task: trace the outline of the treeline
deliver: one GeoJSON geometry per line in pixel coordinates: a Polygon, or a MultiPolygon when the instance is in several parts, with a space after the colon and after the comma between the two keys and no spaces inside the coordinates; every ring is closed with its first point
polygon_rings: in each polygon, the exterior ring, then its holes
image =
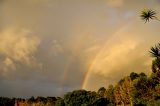
{"type": "Polygon", "coordinates": [[[57,99],[56,97],[45,97],[47,98],[43,97],[40,97],[40,96],[36,98],[35,99],[32,95],[32,97],[28,99],[16,98],[11,98],[13,99],[5,97],[0,97],[0,106],[55,106],[55,103],[57,99]]]}
{"type": "Polygon", "coordinates": [[[0,97],[0,106],[14,106],[15,102],[15,98],[11,99],[11,98],[4,97],[0,97]]]}
{"type": "Polygon", "coordinates": [[[10,99],[10,98],[1,97],[0,100],[0,106],[160,106],[160,84],[159,80],[158,73],[153,73],[149,76],[148,76],[144,73],[136,73],[132,72],[130,75],[123,78],[114,86],[113,85],[109,85],[107,89],[103,87],[100,88],[97,92],[93,91],[79,90],[75,90],[71,92],[66,93],[63,97],[46,97],[48,98],[42,97],[38,97],[36,98],[32,97],[28,99],[14,98],[10,99]]]}
{"type": "Polygon", "coordinates": [[[132,72],[129,76],[122,78],[115,86],[111,85],[109,85],[107,89],[103,87],[102,87],[96,92],[87,91],[83,90],[76,90],[72,92],[65,94],[63,98],[59,98],[56,102],[56,106],[160,106],[160,85],[158,80],[156,79],[158,78],[156,73],[152,73],[149,77],[144,73],[137,74],[137,73],[132,72]]]}

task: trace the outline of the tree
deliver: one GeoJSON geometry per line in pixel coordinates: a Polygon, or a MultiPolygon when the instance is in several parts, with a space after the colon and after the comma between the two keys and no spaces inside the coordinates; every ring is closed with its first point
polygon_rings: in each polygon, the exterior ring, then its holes
{"type": "Polygon", "coordinates": [[[39,104],[43,104],[43,105],[47,103],[47,98],[39,96],[35,99],[35,102],[39,104]]]}
{"type": "Polygon", "coordinates": [[[70,92],[64,95],[64,100],[65,106],[81,106],[83,103],[83,106],[90,106],[93,102],[94,101],[97,99],[98,99],[97,94],[96,92],[87,91],[83,90],[76,90],[72,92],[70,92]]]}
{"type": "Polygon", "coordinates": [[[145,21],[145,23],[150,21],[150,19],[156,20],[160,21],[156,16],[157,13],[153,10],[149,9],[144,9],[141,13],[140,17],[143,18],[141,19],[145,21]]]}
{"type": "Polygon", "coordinates": [[[113,105],[114,106],[115,102],[114,90],[114,86],[113,85],[109,85],[106,91],[105,96],[109,101],[110,102],[110,106],[113,105]]]}
{"type": "Polygon", "coordinates": [[[57,100],[55,104],[55,106],[65,106],[64,99],[63,99],[59,97],[58,99],[57,97],[57,100]]]}
{"type": "Polygon", "coordinates": [[[152,72],[149,78],[150,82],[151,82],[153,87],[155,87],[158,83],[159,85],[159,76],[158,78],[157,74],[152,72]]]}
{"type": "Polygon", "coordinates": [[[31,104],[35,102],[35,99],[33,95],[32,97],[27,100],[27,102],[31,104]]]}
{"type": "Polygon", "coordinates": [[[5,97],[0,97],[0,106],[14,106],[15,102],[15,101],[16,100],[12,99],[5,97]]]}
{"type": "Polygon", "coordinates": [[[152,63],[152,70],[155,71],[159,70],[160,68],[160,43],[159,43],[153,47],[152,46],[149,52],[151,53],[151,55],[154,59],[152,63]]]}
{"type": "Polygon", "coordinates": [[[106,88],[102,87],[98,90],[97,94],[98,93],[100,97],[104,97],[106,90],[106,88]]]}
{"type": "Polygon", "coordinates": [[[160,97],[160,84],[157,84],[155,88],[157,96],[160,97]]]}
{"type": "Polygon", "coordinates": [[[95,100],[91,106],[106,106],[110,103],[109,102],[106,98],[101,98],[96,100],[95,100]]]}
{"type": "Polygon", "coordinates": [[[159,43],[153,47],[151,47],[150,51],[149,51],[151,55],[154,59],[152,62],[152,72],[156,74],[154,75],[158,77],[155,77],[155,78],[159,84],[160,82],[160,43],[159,43]]]}
{"type": "Polygon", "coordinates": [[[160,43],[159,43],[153,47],[151,47],[150,51],[148,52],[150,52],[152,57],[156,58],[160,58],[160,43]]]}
{"type": "Polygon", "coordinates": [[[154,100],[154,92],[153,88],[152,83],[147,77],[148,76],[141,76],[139,77],[135,80],[133,81],[133,85],[135,89],[133,94],[134,102],[135,105],[142,104],[146,104],[148,102],[149,103],[153,102],[151,101],[154,100]]]}
{"type": "Polygon", "coordinates": [[[114,92],[116,105],[120,105],[124,106],[127,105],[131,105],[132,106],[133,102],[132,104],[132,98],[131,94],[132,88],[132,81],[130,77],[123,77],[125,78],[121,79],[115,87],[114,92]]]}
{"type": "Polygon", "coordinates": [[[130,75],[130,77],[132,81],[138,77],[140,76],[136,73],[135,72],[131,72],[130,75]]]}

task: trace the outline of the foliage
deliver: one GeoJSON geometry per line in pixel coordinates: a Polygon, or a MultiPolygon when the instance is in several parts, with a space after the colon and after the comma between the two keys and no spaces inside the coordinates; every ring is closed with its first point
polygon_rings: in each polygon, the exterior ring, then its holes
{"type": "Polygon", "coordinates": [[[100,97],[104,97],[105,95],[106,89],[103,87],[102,87],[97,91],[99,92],[97,92],[100,97]]]}
{"type": "Polygon", "coordinates": [[[109,101],[111,106],[111,103],[113,105],[115,101],[114,90],[114,86],[113,85],[109,85],[107,90],[106,91],[105,96],[109,101]]]}
{"type": "Polygon", "coordinates": [[[114,89],[115,89],[114,92],[115,97],[115,101],[117,105],[125,105],[132,104],[132,96],[131,98],[132,85],[131,81],[132,81],[130,77],[128,76],[129,77],[125,77],[118,82],[114,89]]]}
{"type": "MultiPolygon", "coordinates": [[[[56,101],[56,106],[108,106],[106,105],[110,103],[108,99],[100,96],[98,93],[84,90],[76,90],[72,92],[67,92],[69,93],[65,94],[63,99],[61,98],[56,101]]],[[[103,92],[105,89],[106,88],[102,87],[98,90],[99,93],[102,89],[103,92]]]]}
{"type": "Polygon", "coordinates": [[[14,106],[15,102],[15,99],[14,98],[12,99],[5,97],[0,97],[0,106],[14,106]]]}
{"type": "Polygon", "coordinates": [[[56,102],[55,106],[65,106],[64,100],[62,98],[58,98],[56,102]]]}
{"type": "Polygon", "coordinates": [[[105,98],[100,98],[98,99],[97,99],[93,102],[91,106],[107,106],[110,102],[105,98]]]}
{"type": "Polygon", "coordinates": [[[140,76],[136,73],[135,72],[131,72],[130,75],[130,77],[132,81],[138,77],[140,76]]]}
{"type": "Polygon", "coordinates": [[[149,9],[144,9],[141,13],[140,17],[143,18],[141,19],[145,21],[145,23],[150,21],[150,19],[159,20],[156,16],[157,13],[153,10],[149,9]]]}
{"type": "Polygon", "coordinates": [[[97,93],[96,92],[92,92],[83,90],[76,90],[72,92],[70,92],[64,95],[64,101],[66,106],[81,106],[82,104],[89,105],[95,101],[97,97],[97,93]]]}

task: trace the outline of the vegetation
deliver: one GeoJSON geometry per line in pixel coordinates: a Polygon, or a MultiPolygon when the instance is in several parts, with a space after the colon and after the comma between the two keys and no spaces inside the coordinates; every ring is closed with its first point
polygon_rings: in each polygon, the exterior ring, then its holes
{"type": "Polygon", "coordinates": [[[150,21],[150,19],[155,20],[156,20],[160,21],[156,16],[157,13],[153,10],[149,9],[144,9],[141,13],[140,17],[143,18],[141,19],[145,21],[145,23],[150,21]]]}
{"type": "Polygon", "coordinates": [[[15,102],[15,98],[12,99],[4,97],[0,97],[0,106],[14,106],[15,102]]]}

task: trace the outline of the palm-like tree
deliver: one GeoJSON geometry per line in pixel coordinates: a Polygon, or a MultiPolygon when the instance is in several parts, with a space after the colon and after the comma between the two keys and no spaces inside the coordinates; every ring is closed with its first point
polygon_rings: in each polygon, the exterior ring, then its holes
{"type": "Polygon", "coordinates": [[[157,44],[159,45],[155,45],[154,47],[151,47],[150,51],[149,51],[152,57],[160,58],[160,43],[157,44]]]}
{"type": "Polygon", "coordinates": [[[154,46],[153,48],[152,46],[149,52],[151,53],[151,56],[155,58],[152,62],[152,70],[155,74],[156,73],[158,72],[160,75],[160,42],[159,44],[154,46]]]}
{"type": "Polygon", "coordinates": [[[158,73],[156,72],[160,73],[160,59],[158,58],[159,59],[154,59],[152,62],[152,72],[154,73],[158,73]]]}
{"type": "Polygon", "coordinates": [[[152,19],[160,21],[156,16],[157,13],[153,10],[149,9],[144,9],[141,13],[140,17],[142,18],[143,21],[144,19],[145,23],[150,21],[150,19],[152,19]]]}

